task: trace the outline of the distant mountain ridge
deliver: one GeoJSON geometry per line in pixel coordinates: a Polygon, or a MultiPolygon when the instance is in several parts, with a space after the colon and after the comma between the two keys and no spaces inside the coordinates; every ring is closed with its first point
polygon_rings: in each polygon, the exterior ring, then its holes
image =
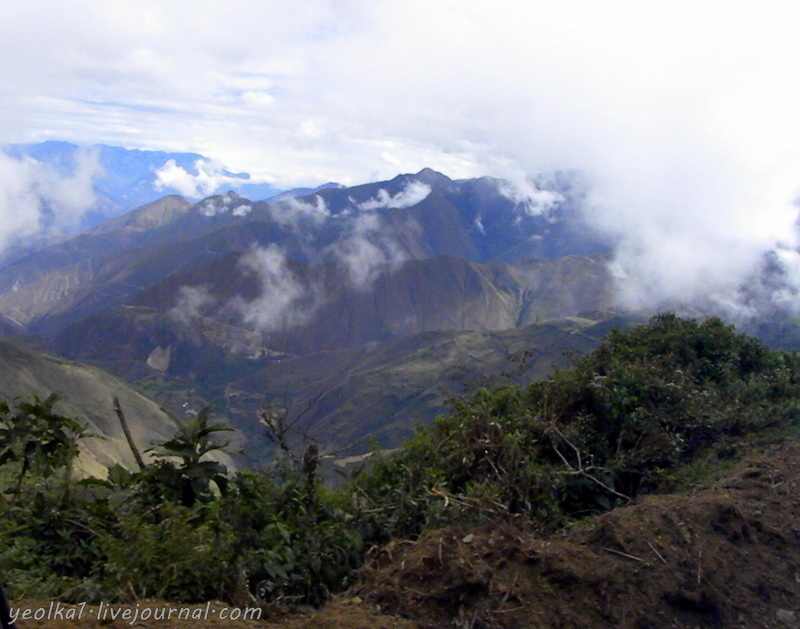
{"type": "Polygon", "coordinates": [[[562,351],[584,351],[596,341],[584,332],[614,315],[614,282],[607,268],[613,244],[584,221],[582,181],[576,173],[555,173],[532,180],[528,197],[502,180],[487,178],[456,181],[429,169],[383,181],[346,188],[329,184],[299,196],[286,194],[259,201],[230,190],[195,202],[171,194],[108,220],[75,237],[44,248],[0,267],[0,313],[42,336],[62,356],[94,363],[133,383],[176,413],[208,403],[237,427],[253,445],[259,442],[258,408],[279,401],[295,411],[306,406],[308,425],[340,446],[374,436],[390,447],[419,419],[430,418],[457,389],[454,373],[489,374],[505,365],[513,353],[536,347],[536,374],[562,359],[562,351]]]}
{"type": "MultiPolygon", "coordinates": [[[[122,304],[171,275],[259,247],[278,246],[286,259],[320,268],[335,266],[353,283],[365,286],[386,272],[398,269],[407,261],[449,256],[477,263],[518,263],[534,259],[553,259],[567,255],[594,255],[610,250],[609,242],[583,224],[579,203],[568,184],[553,191],[562,201],[545,212],[531,213],[507,197],[496,180],[484,179],[455,182],[430,170],[399,177],[391,181],[343,189],[328,187],[304,198],[280,198],[272,203],[254,202],[234,193],[213,196],[192,205],[180,196],[170,196],[141,207],[67,241],[46,248],[0,268],[0,310],[36,332],[51,334],[63,326],[52,318],[66,315],[65,325],[97,311],[122,304]]],[[[187,278],[188,283],[208,280],[187,278]]]]}
{"type": "Polygon", "coordinates": [[[69,176],[73,174],[76,166],[75,157],[81,150],[96,154],[102,172],[94,183],[98,199],[96,207],[91,209],[84,220],[84,227],[89,228],[121,213],[157,200],[169,194],[180,194],[202,198],[215,189],[204,194],[189,195],[185,186],[170,185],[170,177],[159,178],[159,172],[167,174],[170,168],[181,169],[190,177],[200,178],[202,168],[206,181],[219,180],[219,186],[224,190],[230,189],[255,199],[264,199],[283,192],[270,184],[252,182],[249,173],[234,173],[219,166],[201,154],[131,149],[105,145],[80,146],[69,142],[57,141],[46,141],[34,144],[12,144],[2,148],[6,154],[17,159],[30,158],[49,166],[62,175],[69,176]]]}

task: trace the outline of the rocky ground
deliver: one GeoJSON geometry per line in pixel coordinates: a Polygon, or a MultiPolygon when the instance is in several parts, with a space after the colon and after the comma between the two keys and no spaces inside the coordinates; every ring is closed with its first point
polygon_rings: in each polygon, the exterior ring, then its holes
{"type": "MultiPolygon", "coordinates": [[[[280,629],[413,629],[655,628],[690,627],[780,628],[800,626],[800,444],[789,442],[744,460],[721,479],[687,493],[647,497],[576,526],[552,539],[541,539],[512,522],[474,528],[452,527],[429,533],[416,542],[394,543],[377,551],[362,570],[356,586],[321,610],[289,614],[266,608],[261,621],[223,621],[216,612],[203,619],[168,621],[97,620],[97,611],[78,620],[19,621],[19,629],[46,627],[65,629],[108,627],[184,628],[213,627],[280,629]]],[[[27,600],[20,607],[34,609],[47,604],[27,600]]]]}

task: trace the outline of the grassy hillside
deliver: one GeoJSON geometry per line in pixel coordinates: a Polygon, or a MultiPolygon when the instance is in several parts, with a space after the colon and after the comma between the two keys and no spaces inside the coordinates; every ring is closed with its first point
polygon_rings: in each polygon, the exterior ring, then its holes
{"type": "MultiPolygon", "coordinates": [[[[117,356],[117,360],[97,360],[97,365],[131,382],[152,399],[182,416],[185,405],[196,410],[208,404],[240,431],[244,438],[245,459],[253,464],[271,455],[257,414],[265,407],[283,407],[291,417],[302,413],[302,428],[319,443],[323,453],[341,452],[341,457],[364,453],[375,443],[394,449],[411,435],[416,424],[429,422],[446,408],[447,400],[488,377],[511,371],[519,378],[543,378],[554,365],[564,366],[572,356],[581,355],[593,348],[613,320],[622,325],[626,321],[599,312],[594,319],[560,319],[503,331],[428,332],[295,357],[281,352],[265,353],[260,339],[242,328],[217,323],[209,319],[198,320],[180,336],[171,333],[158,312],[149,308],[127,308],[99,320],[85,330],[96,339],[93,346],[104,350],[96,356],[117,356]],[[158,347],[169,348],[169,365],[148,366],[147,360],[158,347]],[[238,349],[227,353],[220,345],[238,349]]],[[[89,341],[75,347],[92,347],[89,341]]]]}
{"type": "Polygon", "coordinates": [[[5,340],[0,342],[0,399],[11,400],[17,397],[28,399],[34,396],[44,399],[53,393],[59,396],[55,410],[62,415],[78,418],[87,424],[88,432],[97,438],[86,438],[82,443],[79,467],[82,473],[102,476],[108,466],[120,463],[132,469],[136,466],[111,403],[116,395],[128,418],[135,441],[142,451],[155,441],[166,440],[177,428],[178,424],[158,405],[137,392],[121,380],[97,368],[33,351],[17,344],[5,340]]]}

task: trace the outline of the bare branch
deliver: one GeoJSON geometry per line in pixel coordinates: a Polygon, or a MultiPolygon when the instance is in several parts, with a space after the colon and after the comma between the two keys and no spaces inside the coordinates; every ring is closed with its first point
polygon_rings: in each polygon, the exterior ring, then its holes
{"type": "Polygon", "coordinates": [[[622,498],[628,501],[630,497],[617,491],[588,472],[594,469],[601,469],[593,466],[585,467],[582,461],[581,452],[563,433],[554,423],[548,426],[555,432],[575,451],[577,459],[577,468],[573,467],[556,447],[554,446],[556,452],[569,469],[562,474],[569,475],[579,475],[587,478],[615,496],[622,498]]]}
{"type": "Polygon", "coordinates": [[[603,547],[602,549],[608,552],[633,560],[643,563],[648,563],[644,559],[627,553],[616,550],[611,548],[603,547]]]}
{"type": "Polygon", "coordinates": [[[114,409],[120,422],[122,429],[135,460],[140,469],[145,469],[146,465],[138,449],[135,444],[127,422],[121,407],[117,396],[114,396],[113,401],[114,409]]]}

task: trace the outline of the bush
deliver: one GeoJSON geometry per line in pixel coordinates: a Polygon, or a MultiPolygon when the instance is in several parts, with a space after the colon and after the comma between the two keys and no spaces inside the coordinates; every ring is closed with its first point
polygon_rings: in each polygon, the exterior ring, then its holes
{"type": "Polygon", "coordinates": [[[11,408],[0,405],[0,467],[9,499],[0,508],[0,562],[12,596],[73,596],[89,600],[152,596],[183,602],[237,599],[245,575],[250,591],[266,600],[318,604],[346,587],[364,555],[364,544],[413,537],[426,529],[455,522],[522,519],[546,533],[575,518],[604,511],[643,492],[665,489],[682,472],[685,477],[702,475],[713,458],[731,457],[739,443],[771,429],[796,426],[800,410],[800,359],[794,354],[770,350],[714,318],[699,323],[669,314],[654,317],[648,325],[625,332],[613,331],[596,350],[541,383],[482,386],[469,397],[452,400],[451,412],[418,431],[407,444],[392,454],[377,457],[337,492],[325,490],[318,477],[316,448],[268,473],[241,472],[229,480],[223,467],[204,456],[223,446],[212,439],[224,427],[210,423],[206,410],[157,450],[165,456],[136,473],[112,466],[107,479],[72,484],[68,469],[82,427],[66,422],[40,401],[11,408]],[[42,443],[28,450],[19,446],[44,436],[51,435],[58,446],[42,443]],[[53,487],[47,482],[55,470],[63,475],[53,487]]]}
{"type": "Polygon", "coordinates": [[[138,598],[150,597],[190,603],[219,599],[228,599],[235,585],[235,532],[214,513],[204,513],[200,516],[190,508],[172,503],[166,503],[145,517],[139,512],[126,510],[119,514],[117,525],[103,537],[101,545],[106,557],[103,569],[106,585],[122,599],[133,595],[138,598]]]}
{"type": "Polygon", "coordinates": [[[420,431],[401,451],[378,461],[371,472],[356,479],[368,516],[364,525],[377,539],[418,534],[421,530],[448,522],[521,515],[547,531],[568,519],[608,509],[642,492],[666,488],[675,469],[692,463],[716,447],[729,448],[731,443],[768,428],[796,423],[800,412],[800,362],[795,354],[773,351],[715,318],[699,322],[665,314],[654,317],[649,324],[626,332],[614,330],[597,349],[547,380],[524,387],[510,384],[479,389],[469,398],[454,399],[451,412],[420,431]]]}
{"type": "Polygon", "coordinates": [[[324,491],[315,477],[313,487],[309,486],[307,477],[298,470],[287,468],[276,478],[245,474],[238,475],[233,484],[236,494],[229,501],[238,523],[237,531],[246,532],[246,537],[240,538],[242,565],[250,579],[251,590],[264,600],[280,600],[291,603],[322,604],[330,595],[350,586],[349,577],[362,560],[362,540],[341,507],[343,503],[338,495],[324,491]]]}

